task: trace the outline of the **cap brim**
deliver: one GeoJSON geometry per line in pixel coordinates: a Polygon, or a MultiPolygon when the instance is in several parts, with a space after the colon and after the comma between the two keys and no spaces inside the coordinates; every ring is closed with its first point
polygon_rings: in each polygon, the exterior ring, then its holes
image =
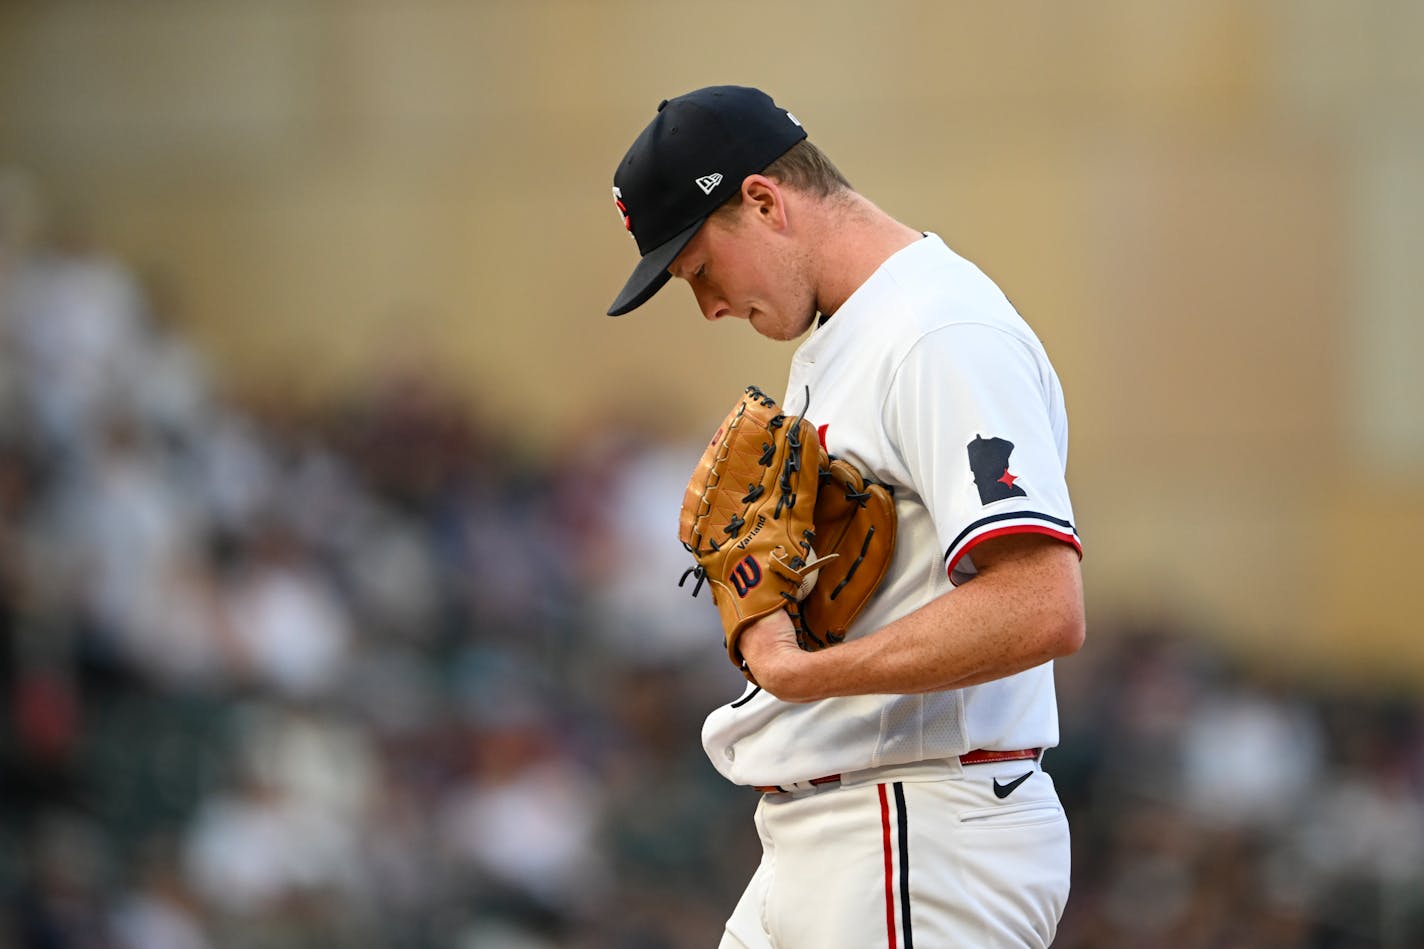
{"type": "Polygon", "coordinates": [[[619,316],[631,312],[653,297],[671,278],[668,268],[690,241],[704,223],[705,218],[695,222],[687,228],[642,257],[629,279],[607,312],[608,316],[619,316]]]}

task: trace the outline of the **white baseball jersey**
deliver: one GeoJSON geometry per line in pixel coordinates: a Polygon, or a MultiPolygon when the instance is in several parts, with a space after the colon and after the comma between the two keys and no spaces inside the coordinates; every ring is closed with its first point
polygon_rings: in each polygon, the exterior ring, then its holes
{"type": "MultiPolygon", "coordinates": [[[[1039,532],[1081,549],[1066,485],[1067,421],[1060,382],[1036,336],[989,277],[931,234],[891,256],[794,354],[784,405],[787,414],[807,413],[828,451],[893,488],[898,519],[897,544],[886,579],[849,631],[848,639],[868,635],[974,577],[973,546],[986,539],[1008,533],[1039,532]]],[[[703,728],[703,746],[717,770],[737,784],[787,786],[825,775],[952,757],[977,749],[1049,748],[1059,737],[1052,662],[1009,677],[971,687],[924,694],[835,697],[807,704],[788,704],[751,685],[739,699],[712,712],[703,728]]]]}

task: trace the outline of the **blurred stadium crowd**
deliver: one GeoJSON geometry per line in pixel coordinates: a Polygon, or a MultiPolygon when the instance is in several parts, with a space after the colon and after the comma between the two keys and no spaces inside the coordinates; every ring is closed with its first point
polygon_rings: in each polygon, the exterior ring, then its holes
{"type": "MultiPolygon", "coordinates": [[[[475,949],[678,949],[711,946],[760,853],[750,821],[756,794],[726,785],[703,758],[697,734],[705,709],[738,693],[741,678],[724,660],[712,605],[686,599],[673,523],[695,444],[642,443],[616,426],[592,432],[557,458],[523,459],[510,432],[478,420],[422,372],[391,372],[350,403],[312,415],[280,401],[223,396],[201,356],[123,264],[83,247],[9,248],[0,263],[0,674],[0,947],[171,949],[326,946],[475,949]],[[650,511],[630,499],[662,496],[668,503],[650,511]]],[[[1424,945],[1424,714],[1416,697],[1327,693],[1237,665],[1196,638],[1160,629],[1113,629],[1094,616],[1087,649],[1059,666],[1065,742],[1047,758],[1075,827],[1075,886],[1059,947],[1400,947],[1424,945]]]]}

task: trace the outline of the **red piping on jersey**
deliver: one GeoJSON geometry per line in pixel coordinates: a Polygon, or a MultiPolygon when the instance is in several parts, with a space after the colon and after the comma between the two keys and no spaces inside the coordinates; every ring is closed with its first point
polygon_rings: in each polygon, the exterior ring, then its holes
{"type": "Polygon", "coordinates": [[[893,881],[893,870],[889,810],[885,784],[877,784],[881,811],[885,882],[886,920],[888,944],[889,949],[896,949],[895,907],[893,881]]]}
{"type": "Polygon", "coordinates": [[[984,541],[997,537],[1015,534],[1030,533],[1043,534],[1071,545],[1082,558],[1083,552],[1081,542],[1073,535],[1038,524],[1022,524],[1000,528],[986,532],[974,538],[965,545],[958,554],[947,566],[947,574],[953,583],[953,571],[958,562],[976,546],[984,541]]]}

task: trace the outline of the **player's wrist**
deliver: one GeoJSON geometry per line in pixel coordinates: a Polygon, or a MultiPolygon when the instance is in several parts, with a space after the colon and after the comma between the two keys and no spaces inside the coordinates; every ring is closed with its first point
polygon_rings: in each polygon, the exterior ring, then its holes
{"type": "Polygon", "coordinates": [[[796,640],[795,629],[788,614],[782,609],[758,620],[743,633],[739,644],[748,676],[767,692],[786,702],[807,702],[820,697],[807,691],[808,678],[801,674],[806,660],[812,655],[802,651],[796,640]]]}

